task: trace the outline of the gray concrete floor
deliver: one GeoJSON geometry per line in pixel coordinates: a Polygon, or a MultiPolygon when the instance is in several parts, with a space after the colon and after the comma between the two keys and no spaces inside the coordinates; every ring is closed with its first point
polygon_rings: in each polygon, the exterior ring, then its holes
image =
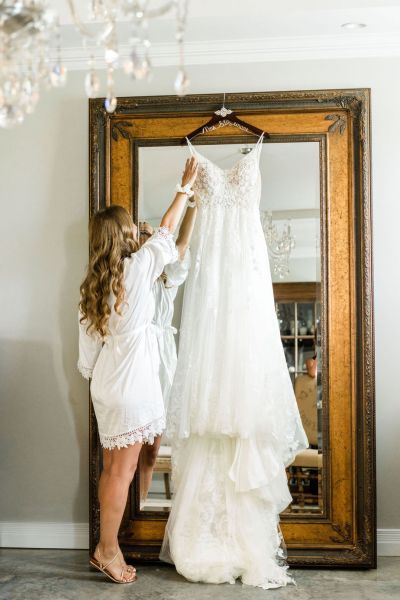
{"type": "Polygon", "coordinates": [[[212,600],[255,600],[268,597],[278,600],[374,600],[393,599],[400,600],[400,557],[393,558],[387,557],[378,559],[378,570],[363,571],[291,569],[291,573],[297,581],[297,585],[268,591],[241,585],[212,585],[188,583],[170,567],[146,566],[138,565],[138,582],[127,585],[117,585],[105,579],[103,575],[88,568],[88,551],[66,550],[41,550],[7,549],[0,552],[0,600],[83,600],[87,599],[104,600],[117,600],[121,599],[138,600],[212,600]]]}

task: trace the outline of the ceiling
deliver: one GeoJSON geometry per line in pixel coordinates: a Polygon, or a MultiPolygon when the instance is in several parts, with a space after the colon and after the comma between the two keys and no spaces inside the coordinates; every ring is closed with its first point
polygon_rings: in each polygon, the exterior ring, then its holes
{"type": "MultiPolygon", "coordinates": [[[[380,25],[391,27],[394,14],[399,12],[400,4],[399,0],[281,0],[277,3],[270,0],[247,0],[243,2],[228,0],[189,0],[189,14],[194,30],[197,24],[204,20],[213,30],[215,26],[222,30],[227,30],[226,24],[236,21],[244,30],[248,30],[246,20],[258,21],[260,25],[273,33],[280,35],[297,33],[298,35],[307,34],[311,32],[318,33],[339,25],[343,22],[356,20],[367,21],[369,26],[380,25]]],[[[59,13],[62,25],[72,23],[67,0],[49,0],[49,4],[59,13]]],[[[75,0],[75,5],[79,7],[82,20],[86,20],[88,0],[75,0]]],[[[150,5],[156,7],[163,4],[165,0],[151,0],[150,5]]],[[[165,16],[163,21],[169,21],[171,17],[165,16]]]]}
{"type": "MultiPolygon", "coordinates": [[[[211,64],[217,62],[243,62],[324,58],[336,58],[352,56],[383,56],[400,55],[400,0],[284,0],[277,2],[270,0],[247,0],[243,2],[228,0],[190,0],[189,5],[189,15],[185,43],[187,64],[211,64]],[[362,22],[368,26],[361,30],[345,30],[340,25],[349,22],[362,22]]],[[[172,14],[150,22],[150,38],[153,44],[152,53],[154,65],[175,65],[177,57],[174,40],[175,22],[172,14]]],[[[62,45],[65,51],[67,67],[83,68],[88,55],[81,52],[81,38],[73,26],[67,0],[49,0],[49,4],[58,11],[62,25],[62,45]]],[[[118,35],[123,56],[125,47],[128,53],[129,26],[127,22],[121,21],[118,26],[118,35]]],[[[87,0],[75,0],[81,19],[87,21],[87,0]]],[[[160,6],[164,0],[150,0],[150,6],[160,6]]]]}

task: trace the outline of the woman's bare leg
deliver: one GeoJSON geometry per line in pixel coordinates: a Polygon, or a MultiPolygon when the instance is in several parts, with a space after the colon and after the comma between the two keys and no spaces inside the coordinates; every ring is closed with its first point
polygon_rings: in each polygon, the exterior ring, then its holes
{"type": "MultiPolygon", "coordinates": [[[[103,450],[103,468],[100,479],[99,488],[100,514],[100,540],[95,552],[95,557],[103,563],[110,561],[119,551],[118,533],[126,503],[129,487],[135,473],[142,444],[134,444],[125,448],[109,450],[103,450]]],[[[121,569],[125,564],[121,555],[107,568],[116,579],[121,579],[121,569]]],[[[123,576],[124,580],[131,580],[135,576],[131,569],[125,566],[123,576]]]]}
{"type": "Polygon", "coordinates": [[[158,454],[161,442],[161,436],[156,436],[153,444],[145,444],[142,446],[140,462],[140,483],[141,487],[140,492],[140,496],[142,501],[146,499],[151,485],[154,467],[158,454]]]}
{"type": "MultiPolygon", "coordinates": [[[[107,472],[109,471],[111,463],[112,457],[112,451],[105,449],[103,449],[103,469],[107,472]]],[[[101,497],[103,484],[107,481],[105,477],[100,477],[99,488],[99,493],[98,491],[99,498],[101,497]]],[[[122,553],[122,551],[120,551],[121,560],[126,566],[126,563],[122,553]]],[[[134,567],[133,567],[129,565],[129,569],[133,570],[135,571],[134,567]]]]}

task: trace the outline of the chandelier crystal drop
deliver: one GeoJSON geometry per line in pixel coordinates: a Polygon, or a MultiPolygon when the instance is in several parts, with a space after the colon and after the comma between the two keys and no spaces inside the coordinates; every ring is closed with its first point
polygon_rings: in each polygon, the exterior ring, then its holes
{"type": "Polygon", "coordinates": [[[105,104],[106,111],[110,114],[114,112],[117,106],[117,100],[113,93],[110,91],[111,92],[108,92],[104,105],[105,104]]]}
{"type": "Polygon", "coordinates": [[[180,96],[184,96],[187,92],[190,86],[190,81],[185,71],[181,68],[178,72],[175,81],[174,86],[176,93],[180,96]]]}
{"type": "Polygon", "coordinates": [[[295,239],[292,233],[291,228],[290,220],[284,225],[281,232],[278,231],[278,227],[273,222],[272,212],[268,211],[261,211],[261,222],[268,249],[269,255],[272,261],[274,274],[278,275],[280,279],[284,279],[290,272],[289,263],[290,255],[292,250],[295,246],[295,239]]]}
{"type": "Polygon", "coordinates": [[[43,0],[0,0],[0,127],[7,128],[23,122],[26,114],[32,113],[40,97],[40,87],[43,82],[48,87],[59,87],[65,84],[66,78],[66,71],[61,62],[59,26],[57,17],[48,7],[48,3],[43,0]],[[55,64],[51,57],[50,45],[54,37],[57,45],[57,55],[55,64]]]}
{"type": "Polygon", "coordinates": [[[90,69],[86,75],[85,80],[85,91],[88,98],[92,98],[96,97],[99,92],[100,88],[100,80],[93,67],[92,61],[89,65],[90,69]]]}

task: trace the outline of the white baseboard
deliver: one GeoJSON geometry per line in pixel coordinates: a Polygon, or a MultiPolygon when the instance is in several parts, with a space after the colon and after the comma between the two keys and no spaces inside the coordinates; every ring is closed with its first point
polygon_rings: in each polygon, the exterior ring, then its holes
{"type": "MultiPolygon", "coordinates": [[[[0,522],[0,547],[31,548],[87,549],[89,546],[89,528],[87,523],[68,523],[18,522],[0,522]]],[[[378,556],[400,556],[400,529],[377,529],[377,550],[378,556]]]]}
{"type": "Polygon", "coordinates": [[[377,529],[377,556],[400,556],[400,529],[377,529]]]}
{"type": "Polygon", "coordinates": [[[71,549],[87,549],[89,546],[89,528],[88,523],[37,522],[0,522],[0,547],[27,548],[48,548],[71,549]]]}

